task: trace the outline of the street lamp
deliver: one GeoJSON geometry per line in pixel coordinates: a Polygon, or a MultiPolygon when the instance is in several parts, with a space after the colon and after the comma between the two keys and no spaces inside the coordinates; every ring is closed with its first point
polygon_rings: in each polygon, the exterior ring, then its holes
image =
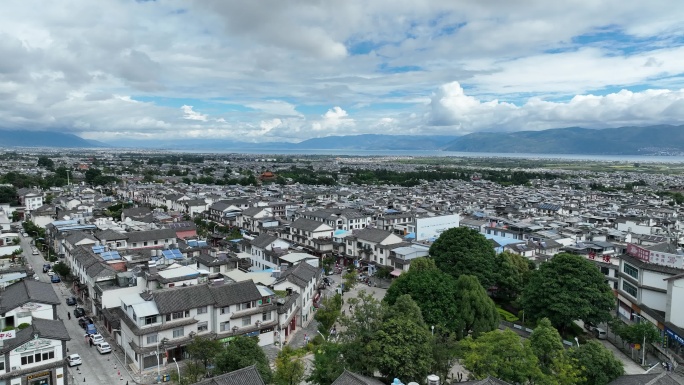
{"type": "Polygon", "coordinates": [[[579,349],[580,345],[579,342],[578,337],[576,337],[574,338],[577,344],[577,345],[579,349]]]}
{"type": "Polygon", "coordinates": [[[434,330],[435,326],[433,324],[431,327],[432,336],[434,336],[434,330]]]}
{"type": "MultiPolygon", "coordinates": [[[[642,351],[642,365],[645,365],[646,341],[646,334],[644,331],[643,339],[643,343],[641,347],[642,351]]],[[[639,314],[632,312],[632,314],[634,317],[638,317],[639,321],[639,322],[636,323],[641,323],[643,318],[644,317],[639,314]]]]}
{"type": "Polygon", "coordinates": [[[181,381],[180,369],[175,357],[173,357],[173,360],[177,368],[178,374],[178,381],[180,385],[181,381]]]}

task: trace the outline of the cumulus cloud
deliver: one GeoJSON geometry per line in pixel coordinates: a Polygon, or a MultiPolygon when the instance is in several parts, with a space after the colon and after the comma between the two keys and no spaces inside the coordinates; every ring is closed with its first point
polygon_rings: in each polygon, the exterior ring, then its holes
{"type": "Polygon", "coordinates": [[[191,120],[195,120],[204,122],[208,121],[208,116],[197,112],[193,110],[193,106],[183,105],[181,108],[184,114],[184,119],[191,120]]]}
{"type": "Polygon", "coordinates": [[[330,109],[323,115],[321,120],[312,123],[312,129],[315,131],[334,131],[344,127],[351,127],[355,125],[354,119],[348,117],[348,113],[344,110],[338,106],[336,106],[330,109]]]}
{"type": "Polygon", "coordinates": [[[484,102],[466,94],[458,82],[452,82],[441,86],[433,95],[427,117],[428,124],[434,126],[447,126],[462,133],[468,133],[482,130],[493,131],[535,130],[573,126],[580,126],[594,128],[612,127],[628,125],[670,124],[684,124],[684,90],[649,90],[638,92],[623,90],[605,95],[578,95],[566,102],[546,101],[535,97],[520,105],[493,100],[484,102]]]}

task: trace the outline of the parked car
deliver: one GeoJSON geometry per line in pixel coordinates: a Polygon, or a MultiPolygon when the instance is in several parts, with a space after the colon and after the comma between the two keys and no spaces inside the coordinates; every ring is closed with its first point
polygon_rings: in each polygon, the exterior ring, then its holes
{"type": "Polygon", "coordinates": [[[604,329],[597,327],[593,330],[593,331],[596,338],[601,339],[607,339],[607,333],[604,329]]]}
{"type": "Polygon", "coordinates": [[[32,252],[32,255],[39,255],[39,253],[35,248],[32,252]]]}
{"type": "Polygon", "coordinates": [[[97,345],[96,347],[100,354],[104,354],[111,353],[112,350],[110,344],[109,344],[106,342],[102,342],[98,344],[97,345]]]}
{"type": "Polygon", "coordinates": [[[81,307],[76,307],[78,308],[75,308],[73,313],[75,317],[79,318],[85,316],[86,312],[84,311],[86,310],[81,307]]]}
{"type": "Polygon", "coordinates": [[[43,273],[46,273],[52,269],[52,266],[48,263],[43,265],[43,273]]]}
{"type": "Polygon", "coordinates": [[[584,327],[587,331],[592,332],[594,331],[596,327],[593,323],[589,322],[585,322],[584,325],[584,327]]]}
{"type": "Polygon", "coordinates": [[[89,338],[95,346],[96,345],[101,343],[105,343],[104,337],[100,334],[91,334],[90,333],[89,338]]]}
{"type": "Polygon", "coordinates": [[[55,272],[51,269],[47,271],[47,275],[51,277],[55,275],[55,272]]]}
{"type": "Polygon", "coordinates": [[[85,318],[79,318],[78,321],[79,326],[80,326],[84,329],[86,329],[86,327],[89,323],[87,319],[85,318]]]}
{"type": "Polygon", "coordinates": [[[50,278],[51,282],[53,283],[57,283],[61,282],[61,280],[58,275],[52,275],[50,278]]]}
{"type": "Polygon", "coordinates": [[[72,354],[67,357],[67,359],[68,365],[71,367],[75,366],[80,365],[83,363],[79,354],[72,354]]]}
{"type": "MultiPolygon", "coordinates": [[[[97,330],[94,324],[92,322],[86,325],[86,333],[89,335],[98,335],[97,332],[97,330]]],[[[95,341],[92,342],[95,343],[95,341]]]]}
{"type": "Polygon", "coordinates": [[[77,304],[77,300],[76,297],[72,296],[66,299],[66,304],[70,306],[73,306],[77,304]]]}

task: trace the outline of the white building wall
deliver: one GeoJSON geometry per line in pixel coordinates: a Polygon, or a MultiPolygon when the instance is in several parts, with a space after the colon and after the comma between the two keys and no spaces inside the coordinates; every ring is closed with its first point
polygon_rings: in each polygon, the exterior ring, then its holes
{"type": "Polygon", "coordinates": [[[666,305],[666,322],[670,322],[675,325],[681,328],[684,328],[684,306],[681,306],[681,299],[684,298],[684,279],[669,281],[667,304],[666,305]]]}
{"type": "Polygon", "coordinates": [[[142,285],[143,280],[138,278],[137,282],[138,286],[133,286],[112,290],[103,291],[101,298],[103,308],[111,308],[116,307],[121,305],[121,301],[120,297],[143,292],[144,288],[142,285]]]}
{"type": "Polygon", "coordinates": [[[422,218],[416,218],[416,240],[420,241],[428,239],[432,237],[439,237],[441,233],[449,229],[459,226],[460,217],[457,213],[452,215],[448,215],[422,218]]]}
{"type": "Polygon", "coordinates": [[[641,297],[641,303],[642,303],[652,309],[664,312],[666,308],[667,294],[646,289],[639,289],[641,297]]]}
{"type": "Polygon", "coordinates": [[[641,283],[642,285],[661,289],[666,291],[667,287],[667,281],[663,280],[672,276],[670,275],[662,274],[652,271],[640,269],[640,274],[642,274],[642,278],[641,283]]]}

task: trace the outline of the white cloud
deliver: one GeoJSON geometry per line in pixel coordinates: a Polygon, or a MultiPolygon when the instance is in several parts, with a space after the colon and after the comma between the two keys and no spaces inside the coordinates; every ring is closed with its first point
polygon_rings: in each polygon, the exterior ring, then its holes
{"type": "Polygon", "coordinates": [[[428,124],[435,126],[446,126],[444,131],[453,130],[462,133],[467,133],[481,130],[498,131],[534,130],[572,126],[599,128],[632,125],[667,124],[684,124],[684,90],[649,90],[638,92],[623,90],[603,96],[590,95],[579,95],[566,102],[555,102],[532,98],[520,106],[495,100],[484,102],[465,94],[461,86],[455,81],[441,86],[433,96],[428,115],[428,124]]]}
{"type": "Polygon", "coordinates": [[[321,120],[313,122],[311,126],[314,131],[327,131],[326,134],[344,134],[344,132],[336,133],[334,132],[340,128],[351,127],[355,125],[354,119],[348,117],[348,113],[338,106],[336,106],[330,109],[323,115],[321,120]]]}
{"type": "Polygon", "coordinates": [[[208,121],[208,119],[207,115],[202,114],[195,111],[193,111],[193,106],[183,105],[181,108],[184,114],[184,119],[191,120],[195,120],[204,122],[208,121]]]}

